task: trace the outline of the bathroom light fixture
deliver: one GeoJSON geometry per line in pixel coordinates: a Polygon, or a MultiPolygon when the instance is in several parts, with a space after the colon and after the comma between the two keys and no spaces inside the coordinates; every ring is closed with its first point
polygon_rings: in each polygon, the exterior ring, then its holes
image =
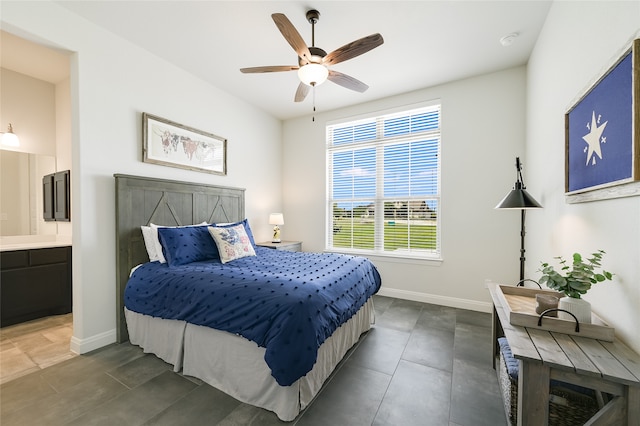
{"type": "Polygon", "coordinates": [[[520,158],[516,156],[517,179],[512,190],[501,200],[495,208],[498,209],[517,209],[521,210],[521,227],[520,272],[520,281],[524,281],[525,251],[525,209],[532,209],[543,208],[527,191],[522,178],[520,158]]]}
{"type": "Polygon", "coordinates": [[[1,140],[1,144],[6,146],[17,147],[21,144],[20,143],[18,136],[13,132],[13,128],[10,122],[8,126],[8,130],[6,133],[0,132],[1,133],[3,133],[1,140]]]}
{"type": "Polygon", "coordinates": [[[283,225],[284,223],[283,214],[281,213],[271,213],[269,219],[269,224],[274,225],[273,237],[272,242],[275,243],[279,243],[281,242],[280,235],[280,230],[279,225],[283,225]]]}

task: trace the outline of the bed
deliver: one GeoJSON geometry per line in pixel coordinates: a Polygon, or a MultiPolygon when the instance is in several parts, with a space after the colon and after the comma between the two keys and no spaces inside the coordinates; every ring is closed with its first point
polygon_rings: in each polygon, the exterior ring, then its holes
{"type": "MultiPolygon", "coordinates": [[[[171,265],[150,262],[140,227],[155,223],[172,226],[225,223],[230,229],[217,229],[223,236],[232,231],[246,229],[253,239],[245,218],[243,189],[189,183],[116,174],[117,324],[118,342],[127,340],[173,365],[174,371],[198,378],[243,402],[275,412],[281,420],[291,421],[313,400],[326,380],[347,352],[371,326],[374,318],[373,295],[380,288],[380,278],[375,268],[364,258],[332,254],[295,253],[252,246],[256,254],[228,262],[208,260],[180,263],[177,256],[168,259],[171,265]],[[202,282],[212,273],[222,273],[224,279],[216,278],[216,286],[202,282]],[[277,301],[293,299],[294,303],[287,307],[277,301]],[[157,302],[173,298],[170,305],[157,302]],[[228,303],[227,299],[235,299],[238,306],[228,303]],[[178,281],[189,275],[189,282],[178,281]],[[277,270],[277,264],[288,266],[277,270]],[[210,310],[204,315],[204,304],[210,310]]],[[[177,235],[174,231],[160,230],[160,239],[177,235]]],[[[209,226],[191,227],[189,232],[203,232],[202,227],[215,235],[209,226]]]]}

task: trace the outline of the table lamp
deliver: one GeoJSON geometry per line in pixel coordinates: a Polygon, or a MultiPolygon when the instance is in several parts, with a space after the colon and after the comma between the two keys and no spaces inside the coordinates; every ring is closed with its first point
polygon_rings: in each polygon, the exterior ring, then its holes
{"type": "Polygon", "coordinates": [[[273,236],[272,242],[275,243],[279,243],[281,242],[280,235],[280,230],[279,225],[283,225],[284,223],[283,214],[281,213],[271,213],[269,219],[269,224],[274,225],[273,236]]]}

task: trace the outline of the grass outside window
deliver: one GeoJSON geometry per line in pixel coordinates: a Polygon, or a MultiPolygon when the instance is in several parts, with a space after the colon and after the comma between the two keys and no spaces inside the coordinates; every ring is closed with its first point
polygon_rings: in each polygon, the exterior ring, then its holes
{"type": "MultiPolygon", "coordinates": [[[[406,220],[402,221],[385,220],[384,227],[384,252],[406,249],[413,250],[437,250],[437,226],[429,221],[410,221],[410,227],[406,220]]],[[[334,218],[333,247],[374,250],[375,246],[374,241],[374,224],[373,220],[354,222],[348,219],[342,219],[334,218]]]]}

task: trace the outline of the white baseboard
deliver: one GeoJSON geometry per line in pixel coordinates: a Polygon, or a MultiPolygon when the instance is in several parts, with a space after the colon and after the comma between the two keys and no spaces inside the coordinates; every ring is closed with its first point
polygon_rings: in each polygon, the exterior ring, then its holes
{"type": "Polygon", "coordinates": [[[445,306],[476,311],[490,313],[492,312],[492,304],[488,302],[481,302],[472,300],[455,298],[451,297],[429,294],[397,289],[387,288],[382,287],[377,294],[384,296],[408,300],[445,306]]]}
{"type": "Polygon", "coordinates": [[[116,328],[85,339],[81,339],[74,336],[71,339],[71,351],[78,354],[84,354],[116,342],[117,335],[116,334],[116,328]]]}

